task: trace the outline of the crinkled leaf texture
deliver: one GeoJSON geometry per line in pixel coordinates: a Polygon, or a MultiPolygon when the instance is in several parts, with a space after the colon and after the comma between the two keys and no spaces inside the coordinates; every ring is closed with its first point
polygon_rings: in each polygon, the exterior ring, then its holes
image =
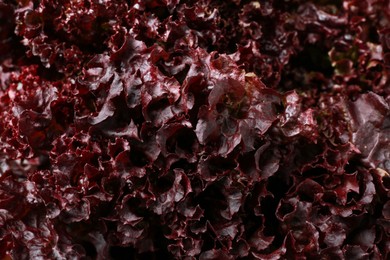
{"type": "Polygon", "coordinates": [[[390,8],[388,0],[290,1],[135,0],[131,1],[9,0],[0,2],[0,259],[306,259],[390,259],[390,8]]]}

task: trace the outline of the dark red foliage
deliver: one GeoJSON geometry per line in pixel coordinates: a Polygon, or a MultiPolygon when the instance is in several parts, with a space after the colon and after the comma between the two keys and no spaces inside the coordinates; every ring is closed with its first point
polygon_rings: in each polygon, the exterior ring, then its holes
{"type": "Polygon", "coordinates": [[[2,0],[0,4],[0,259],[348,259],[390,259],[390,6],[388,0],[271,0],[257,1],[235,0],[136,0],[132,1],[112,0],[2,0]]]}

